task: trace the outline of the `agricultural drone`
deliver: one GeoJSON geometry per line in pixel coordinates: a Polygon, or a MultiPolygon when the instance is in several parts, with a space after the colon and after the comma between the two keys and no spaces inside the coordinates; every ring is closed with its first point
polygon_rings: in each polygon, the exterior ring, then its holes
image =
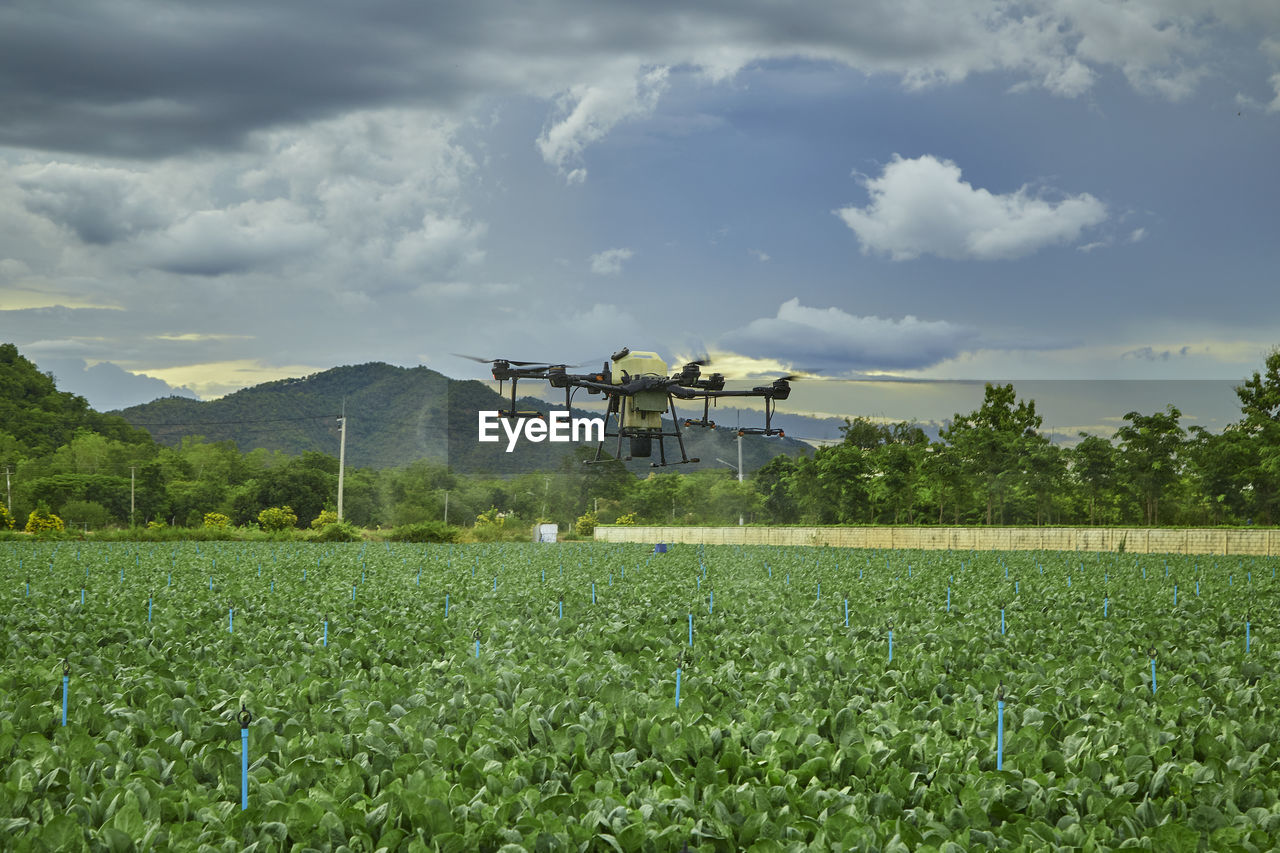
{"type": "Polygon", "coordinates": [[[540,411],[516,411],[517,384],[520,379],[547,380],[552,387],[565,389],[565,406],[568,411],[575,390],[584,389],[590,394],[603,394],[607,399],[604,437],[597,446],[596,457],[587,463],[603,462],[604,439],[618,438],[618,459],[651,458],[653,439],[657,440],[660,461],[650,463],[652,467],[700,462],[686,456],[680,419],[676,416],[675,400],[703,402],[702,418],[683,420],[683,427],[716,427],[710,416],[711,401],[731,397],[758,397],[764,400],[764,427],[739,427],[738,435],[784,436],[784,431],[771,426],[776,401],[789,398],[791,375],[748,390],[724,390],[725,378],[721,373],[701,374],[707,359],[688,362],[678,372],[668,375],[668,366],[656,353],[633,351],[624,347],[604,363],[600,371],[582,374],[569,372],[572,365],[460,356],[491,366],[493,378],[499,382],[499,394],[505,381],[511,381],[510,409],[499,411],[499,417],[513,419],[546,418],[540,411]],[[680,449],[680,460],[668,462],[663,440],[675,437],[680,449]],[[668,431],[663,426],[662,415],[670,411],[673,427],[668,431]],[[629,454],[622,456],[622,439],[629,439],[629,454]]]}

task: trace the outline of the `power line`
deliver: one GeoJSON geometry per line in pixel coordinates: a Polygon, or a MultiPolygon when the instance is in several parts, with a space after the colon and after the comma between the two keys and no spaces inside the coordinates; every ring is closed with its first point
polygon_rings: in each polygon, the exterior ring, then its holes
{"type": "Polygon", "coordinates": [[[311,416],[280,418],[272,418],[245,420],[209,421],[199,422],[139,422],[129,421],[130,425],[137,427],[175,427],[221,425],[238,425],[260,423],[285,422],[330,419],[333,415],[317,415],[311,416]]]}

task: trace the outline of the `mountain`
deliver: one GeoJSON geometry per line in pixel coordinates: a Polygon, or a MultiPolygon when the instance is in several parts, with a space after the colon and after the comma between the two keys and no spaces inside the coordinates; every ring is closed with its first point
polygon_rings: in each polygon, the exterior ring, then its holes
{"type": "Polygon", "coordinates": [[[86,430],[128,443],[148,441],[145,434],[133,428],[122,418],[93,411],[84,398],[58,389],[52,376],[41,372],[35,364],[20,354],[16,346],[10,343],[0,344],[0,452],[8,464],[23,456],[42,456],[69,442],[78,431],[86,430]]]}
{"type": "MultiPolygon", "coordinates": [[[[507,408],[511,403],[477,380],[454,380],[426,367],[405,368],[381,363],[339,367],[301,378],[279,380],[246,388],[211,402],[172,396],[117,412],[126,421],[149,432],[158,442],[177,447],[185,436],[199,435],[210,441],[232,440],[243,451],[261,448],[295,455],[312,450],[337,456],[340,442],[339,416],[346,411],[346,463],[352,467],[395,468],[423,458],[445,463],[459,473],[508,475],[560,467],[577,445],[522,441],[513,452],[506,452],[507,442],[485,443],[478,442],[478,411],[507,408]]],[[[737,464],[736,431],[729,429],[701,430],[686,430],[687,455],[702,458],[702,463],[668,469],[678,471],[725,467],[716,457],[737,464]]],[[[779,453],[805,453],[805,444],[789,439],[748,436],[743,439],[744,469],[754,470],[779,453]]],[[[527,396],[516,401],[518,409],[545,412],[557,407],[527,396]]],[[[649,460],[633,460],[627,466],[637,474],[650,471],[649,460]]],[[[679,456],[674,440],[668,440],[668,458],[679,456]]],[[[616,450],[615,439],[606,441],[605,452],[616,450]]],[[[575,417],[593,414],[574,410],[575,417]]]]}

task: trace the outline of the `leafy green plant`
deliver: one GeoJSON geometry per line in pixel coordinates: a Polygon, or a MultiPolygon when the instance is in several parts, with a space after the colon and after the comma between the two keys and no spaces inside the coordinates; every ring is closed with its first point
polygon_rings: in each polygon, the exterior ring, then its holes
{"type": "Polygon", "coordinates": [[[203,526],[209,528],[229,528],[231,525],[231,519],[225,514],[218,512],[206,512],[203,517],[203,526]]]}
{"type": "Polygon", "coordinates": [[[288,506],[265,508],[257,516],[260,529],[270,532],[280,532],[293,529],[296,525],[298,520],[296,513],[288,506]]]}
{"type": "Polygon", "coordinates": [[[32,510],[28,517],[25,527],[25,532],[36,534],[62,532],[65,528],[65,524],[60,517],[52,513],[46,505],[40,504],[36,509],[32,510]]]}
{"type": "Polygon", "coordinates": [[[361,541],[363,537],[358,529],[349,523],[345,522],[336,522],[325,525],[317,531],[313,531],[309,536],[312,541],[323,542],[354,542],[361,541]]]}
{"type": "Polygon", "coordinates": [[[616,518],[614,523],[618,525],[623,525],[632,526],[637,524],[638,516],[636,512],[629,512],[616,518]]]}
{"type": "Polygon", "coordinates": [[[417,542],[421,543],[440,542],[448,543],[459,541],[459,532],[457,528],[450,527],[441,522],[423,522],[414,524],[403,525],[393,529],[388,538],[394,542],[417,542]]]}
{"type": "Polygon", "coordinates": [[[310,522],[310,528],[318,530],[328,525],[338,523],[339,519],[336,510],[325,509],[320,512],[315,519],[310,522]]]}

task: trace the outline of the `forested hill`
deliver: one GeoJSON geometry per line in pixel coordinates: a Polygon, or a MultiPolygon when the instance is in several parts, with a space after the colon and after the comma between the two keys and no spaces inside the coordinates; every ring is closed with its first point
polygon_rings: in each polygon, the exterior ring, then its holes
{"type": "Polygon", "coordinates": [[[77,431],[83,430],[104,435],[129,444],[149,441],[146,434],[135,429],[120,417],[100,413],[92,409],[84,398],[68,392],[58,391],[53,377],[40,371],[34,363],[21,355],[14,344],[0,344],[0,451],[6,460],[49,454],[70,441],[77,431]]]}
{"type": "MultiPolygon", "coordinates": [[[[339,367],[301,378],[274,381],[247,388],[211,402],[173,396],[119,411],[128,422],[147,430],[161,443],[177,447],[185,436],[199,435],[210,441],[232,440],[243,453],[259,447],[295,455],[312,450],[334,456],[339,452],[339,415],[345,410],[347,421],[346,461],[350,467],[394,468],[422,458],[447,463],[456,473],[508,475],[560,467],[575,445],[522,442],[514,452],[506,453],[506,442],[480,444],[477,440],[477,411],[509,407],[509,403],[481,382],[454,380],[426,367],[404,368],[381,363],[339,367]]],[[[716,458],[736,462],[736,434],[730,430],[690,430],[686,441],[690,455],[705,460],[699,466],[680,466],[677,470],[724,466],[716,458]]],[[[753,437],[744,438],[744,468],[754,470],[782,451],[796,455],[805,449],[801,442],[753,437]]],[[[547,403],[526,397],[517,403],[521,410],[549,411],[547,403]]],[[[648,462],[636,460],[628,465],[638,473],[649,470],[648,462]]],[[[667,451],[679,458],[673,440],[667,451]]]]}

